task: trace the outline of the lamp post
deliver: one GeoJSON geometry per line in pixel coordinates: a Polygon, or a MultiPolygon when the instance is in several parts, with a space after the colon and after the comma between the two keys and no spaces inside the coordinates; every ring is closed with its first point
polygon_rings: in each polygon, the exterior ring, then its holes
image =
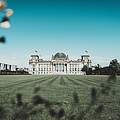
{"type": "MultiPolygon", "coordinates": [[[[0,0],[0,13],[3,13],[4,14],[1,20],[0,21],[0,28],[6,29],[10,28],[10,18],[13,14],[13,10],[8,8],[7,5],[7,0],[0,0]]],[[[1,36],[0,39],[0,43],[5,43],[6,41],[5,37],[3,36],[1,36]]]]}

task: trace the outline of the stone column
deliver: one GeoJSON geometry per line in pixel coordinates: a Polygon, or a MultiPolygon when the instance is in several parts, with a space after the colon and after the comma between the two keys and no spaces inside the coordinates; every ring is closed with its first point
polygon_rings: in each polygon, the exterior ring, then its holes
{"type": "Polygon", "coordinates": [[[58,73],[59,71],[59,62],[58,64],[58,73]]]}
{"type": "Polygon", "coordinates": [[[66,64],[66,74],[67,72],[67,62],[66,64]]]}
{"type": "Polygon", "coordinates": [[[61,64],[59,62],[59,72],[61,72],[61,64]]]}
{"type": "Polygon", "coordinates": [[[58,69],[58,62],[56,65],[56,72],[58,69]]]}
{"type": "Polygon", "coordinates": [[[51,72],[54,73],[54,64],[52,62],[51,67],[51,72]]]}
{"type": "Polygon", "coordinates": [[[67,63],[67,71],[69,75],[70,73],[70,65],[71,64],[67,63]]]}
{"type": "Polygon", "coordinates": [[[62,64],[60,62],[60,72],[62,72],[62,64]]]}
{"type": "Polygon", "coordinates": [[[63,64],[63,70],[65,73],[65,64],[63,64]]]}
{"type": "Polygon", "coordinates": [[[55,72],[56,70],[56,63],[55,65],[55,72]]]}
{"type": "Polygon", "coordinates": [[[64,72],[64,64],[62,64],[62,72],[64,72]]]}
{"type": "Polygon", "coordinates": [[[60,72],[60,64],[58,62],[58,72],[60,72]]]}

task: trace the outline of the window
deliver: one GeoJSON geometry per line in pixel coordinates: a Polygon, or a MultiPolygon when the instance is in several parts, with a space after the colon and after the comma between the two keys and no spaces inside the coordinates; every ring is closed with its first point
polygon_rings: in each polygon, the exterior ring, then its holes
{"type": "Polygon", "coordinates": [[[33,71],[35,71],[35,68],[33,68],[33,71]]]}

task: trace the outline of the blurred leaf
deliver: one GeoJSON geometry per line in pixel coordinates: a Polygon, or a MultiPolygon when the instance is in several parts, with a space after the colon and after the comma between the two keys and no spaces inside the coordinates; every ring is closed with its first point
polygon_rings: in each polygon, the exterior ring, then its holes
{"type": "Polygon", "coordinates": [[[0,43],[6,43],[6,39],[3,35],[1,38],[0,36],[0,43]]]}

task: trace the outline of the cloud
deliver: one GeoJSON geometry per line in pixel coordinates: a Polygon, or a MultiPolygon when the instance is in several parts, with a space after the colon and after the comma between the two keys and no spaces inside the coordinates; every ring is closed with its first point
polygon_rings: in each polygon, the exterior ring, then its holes
{"type": "Polygon", "coordinates": [[[105,66],[109,65],[110,61],[115,58],[113,57],[99,57],[97,56],[92,58],[92,63],[93,65],[100,64],[101,66],[105,66]]]}

